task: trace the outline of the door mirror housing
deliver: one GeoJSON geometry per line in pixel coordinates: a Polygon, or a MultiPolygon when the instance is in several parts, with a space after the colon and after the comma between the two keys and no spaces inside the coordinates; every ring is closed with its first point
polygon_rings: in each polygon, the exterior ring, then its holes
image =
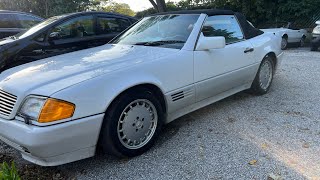
{"type": "Polygon", "coordinates": [[[200,37],[197,44],[196,50],[199,51],[206,51],[212,49],[221,49],[225,47],[226,45],[226,41],[225,37],[221,36],[211,37],[206,37],[201,33],[200,37]]]}

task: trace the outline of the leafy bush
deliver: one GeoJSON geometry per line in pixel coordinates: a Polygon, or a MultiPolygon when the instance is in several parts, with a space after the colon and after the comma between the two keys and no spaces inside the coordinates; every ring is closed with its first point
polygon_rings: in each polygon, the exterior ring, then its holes
{"type": "Polygon", "coordinates": [[[14,162],[11,163],[11,166],[8,165],[8,163],[4,162],[0,165],[0,180],[20,180],[20,177],[19,176],[16,168],[14,162]]]}

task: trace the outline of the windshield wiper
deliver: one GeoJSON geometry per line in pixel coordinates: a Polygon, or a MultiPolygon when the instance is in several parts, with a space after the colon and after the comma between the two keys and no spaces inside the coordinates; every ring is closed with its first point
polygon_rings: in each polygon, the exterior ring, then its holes
{"type": "Polygon", "coordinates": [[[181,43],[185,43],[185,41],[175,40],[165,40],[161,41],[157,41],[143,42],[136,43],[133,45],[137,45],[150,46],[159,46],[167,44],[172,44],[181,43]]]}

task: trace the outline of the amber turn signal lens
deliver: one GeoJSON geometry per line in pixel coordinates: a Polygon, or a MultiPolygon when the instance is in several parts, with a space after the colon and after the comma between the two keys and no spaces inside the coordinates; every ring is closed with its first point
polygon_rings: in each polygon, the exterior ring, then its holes
{"type": "Polygon", "coordinates": [[[65,101],[53,99],[49,98],[45,103],[42,109],[39,117],[38,122],[42,123],[46,123],[60,120],[72,117],[75,109],[75,105],[71,103],[65,101]]]}

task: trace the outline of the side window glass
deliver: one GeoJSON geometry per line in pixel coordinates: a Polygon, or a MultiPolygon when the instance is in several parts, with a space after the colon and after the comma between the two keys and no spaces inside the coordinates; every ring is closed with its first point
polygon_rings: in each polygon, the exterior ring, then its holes
{"type": "Polygon", "coordinates": [[[22,28],[28,29],[41,22],[41,20],[35,17],[27,15],[18,14],[17,16],[19,21],[22,28]]]}
{"type": "Polygon", "coordinates": [[[83,38],[95,35],[94,28],[94,17],[92,16],[81,16],[68,21],[54,27],[52,29],[49,34],[49,38],[52,40],[64,39],[79,38],[83,38]]]}
{"type": "Polygon", "coordinates": [[[45,37],[46,33],[43,33],[39,35],[33,40],[40,42],[44,42],[46,35],[45,37]]]}
{"type": "Polygon", "coordinates": [[[0,14],[0,28],[17,28],[16,25],[16,19],[14,15],[12,14],[0,14]]]}
{"type": "Polygon", "coordinates": [[[102,17],[98,17],[97,21],[98,31],[99,34],[106,34],[115,33],[119,33],[126,29],[126,28],[130,26],[131,23],[127,20],[126,19],[114,18],[102,17]]]}
{"type": "Polygon", "coordinates": [[[223,36],[226,38],[226,42],[227,44],[239,41],[245,38],[244,37],[244,36],[238,23],[238,22],[234,16],[230,15],[220,15],[216,16],[212,16],[207,18],[206,22],[203,27],[202,31],[204,35],[205,36],[209,37],[218,36],[223,36]]]}

